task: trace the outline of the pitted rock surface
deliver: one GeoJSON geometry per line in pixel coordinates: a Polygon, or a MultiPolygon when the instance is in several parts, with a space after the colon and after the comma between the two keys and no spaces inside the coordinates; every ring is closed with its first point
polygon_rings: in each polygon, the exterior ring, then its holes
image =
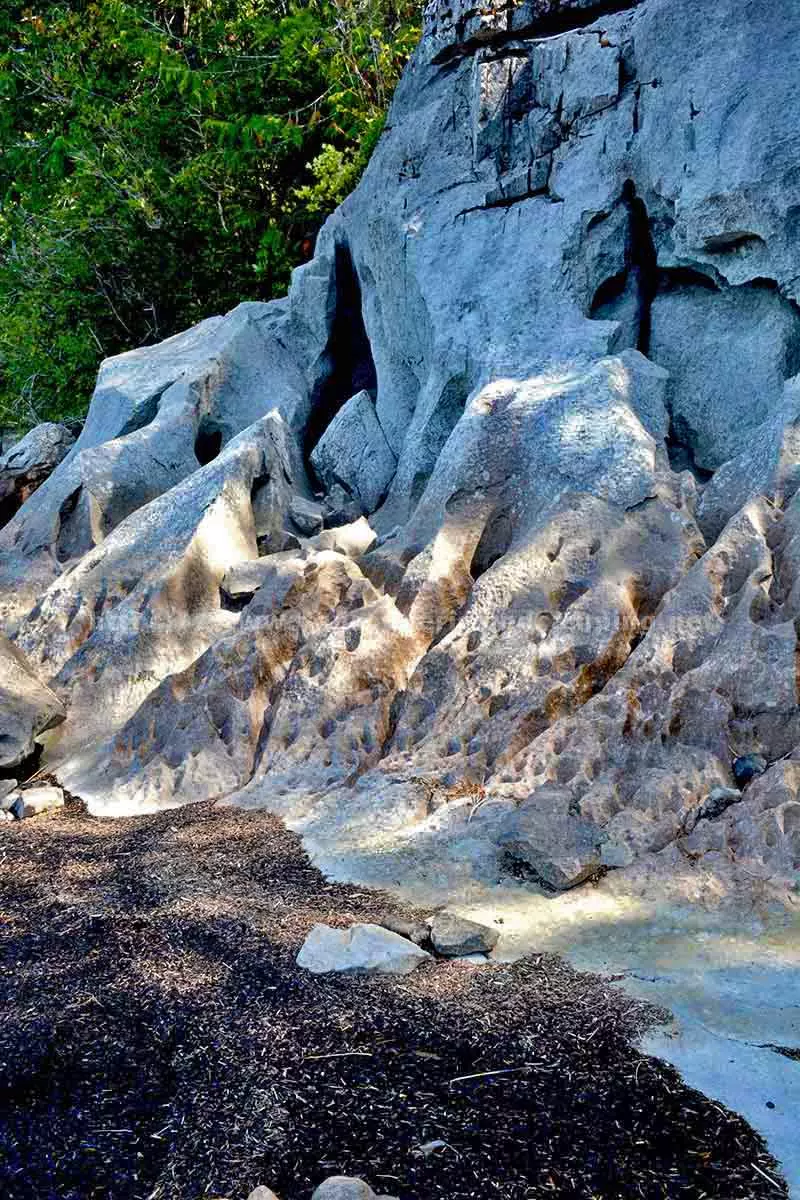
{"type": "Polygon", "coordinates": [[[800,859],[800,723],[797,624],[800,619],[800,356],[796,46],[800,11],[717,0],[527,0],[519,4],[431,3],[423,39],[398,88],[386,128],[360,185],[320,230],[314,259],[296,270],[286,299],[241,305],[171,339],[104,362],[81,437],[0,532],[0,610],[5,630],[67,717],[43,737],[55,711],[31,714],[22,752],[43,739],[43,766],[96,813],[123,814],[210,799],[275,809],[297,825],[319,863],[370,884],[411,889],[435,904],[467,900],[476,888],[681,888],[686,861],[704,873],[703,904],[735,907],[749,897],[791,914],[800,859]],[[704,803],[734,787],[736,761],[760,762],[732,804],[704,803]]]}

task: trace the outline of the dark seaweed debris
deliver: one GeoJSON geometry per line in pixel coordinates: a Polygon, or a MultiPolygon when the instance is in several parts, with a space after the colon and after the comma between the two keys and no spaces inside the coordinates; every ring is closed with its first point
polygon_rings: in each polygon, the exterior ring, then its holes
{"type": "Polygon", "coordinates": [[[406,978],[313,977],[296,968],[295,955],[311,924],[375,920],[388,913],[418,916],[384,896],[326,882],[276,818],[202,806],[117,822],[92,820],[74,804],[65,813],[3,829],[0,858],[0,1194],[10,1200],[193,1200],[211,1196],[242,1200],[257,1183],[269,1184],[284,1200],[305,1200],[327,1174],[360,1174],[379,1191],[407,1200],[582,1198],[771,1200],[788,1194],[761,1140],[742,1119],[685,1087],[673,1070],[636,1052],[631,1038],[658,1015],[596,977],[578,973],[556,957],[536,956],[507,967],[434,962],[406,978]]]}

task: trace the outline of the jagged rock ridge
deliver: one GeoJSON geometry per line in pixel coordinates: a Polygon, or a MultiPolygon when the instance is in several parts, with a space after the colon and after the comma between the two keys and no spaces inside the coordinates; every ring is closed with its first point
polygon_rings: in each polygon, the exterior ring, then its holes
{"type": "Polygon", "coordinates": [[[687,860],[702,865],[708,892],[722,896],[736,883],[783,900],[800,864],[800,725],[797,630],[800,613],[800,345],[797,157],[800,108],[791,48],[800,34],[800,11],[707,0],[644,0],[637,4],[534,0],[518,5],[431,4],[422,43],[399,87],[384,135],[360,186],[321,230],[314,260],[296,271],[287,299],[244,306],[158,345],[104,363],[84,432],[64,460],[0,533],[0,612],[18,647],[67,708],[67,720],[49,736],[45,760],[61,782],[99,813],[130,812],[218,797],[275,807],[302,824],[311,845],[350,851],[365,878],[415,878],[451,891],[474,880],[524,877],[550,889],[576,885],[606,866],[665,879],[687,860]],[[708,794],[733,785],[732,762],[739,755],[762,754],[769,767],[713,818],[708,794]],[[329,528],[314,534],[321,488],[329,528]]]}

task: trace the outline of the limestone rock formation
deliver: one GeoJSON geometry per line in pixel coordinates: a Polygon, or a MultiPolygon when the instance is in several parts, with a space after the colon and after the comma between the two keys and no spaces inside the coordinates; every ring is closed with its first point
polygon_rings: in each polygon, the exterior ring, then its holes
{"type": "Polygon", "coordinates": [[[377,418],[373,401],[366,390],[362,390],[342,406],[311,453],[310,462],[318,477],[330,489],[336,482],[369,513],[378,508],[394,475],[396,460],[377,418]]]}
{"type": "Polygon", "coordinates": [[[569,889],[612,869],[624,881],[669,877],[681,863],[701,864],[716,903],[756,888],[774,904],[789,904],[800,861],[800,722],[797,631],[800,618],[800,224],[796,63],[800,9],[711,0],[431,1],[422,42],[397,91],[386,127],[361,184],[319,232],[314,259],[296,270],[286,299],[242,306],[158,345],[104,362],[84,431],[70,452],[0,533],[0,620],[68,712],[44,753],[49,771],[96,812],[119,815],[216,797],[284,813],[329,872],[394,886],[410,882],[447,901],[476,884],[569,889]],[[733,763],[760,755],[767,769],[739,782],[733,763]]]}

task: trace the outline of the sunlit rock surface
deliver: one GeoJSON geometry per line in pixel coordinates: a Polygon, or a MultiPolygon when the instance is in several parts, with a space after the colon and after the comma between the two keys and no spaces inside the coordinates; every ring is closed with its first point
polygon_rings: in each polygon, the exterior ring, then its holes
{"type": "Polygon", "coordinates": [[[160,344],[104,362],[82,437],[0,533],[0,608],[5,630],[66,708],[67,721],[47,736],[43,764],[97,813],[122,814],[215,798],[282,811],[328,870],[446,900],[483,888],[676,890],[697,905],[792,912],[800,902],[800,720],[796,623],[800,617],[800,316],[796,305],[800,270],[800,93],[796,85],[800,9],[708,0],[644,0],[640,3],[532,0],[519,4],[434,3],[363,182],[320,231],[314,259],[296,271],[286,300],[241,306],[160,344]],[[768,769],[718,811],[709,794],[734,787],[733,759],[762,754],[768,769]]]}

